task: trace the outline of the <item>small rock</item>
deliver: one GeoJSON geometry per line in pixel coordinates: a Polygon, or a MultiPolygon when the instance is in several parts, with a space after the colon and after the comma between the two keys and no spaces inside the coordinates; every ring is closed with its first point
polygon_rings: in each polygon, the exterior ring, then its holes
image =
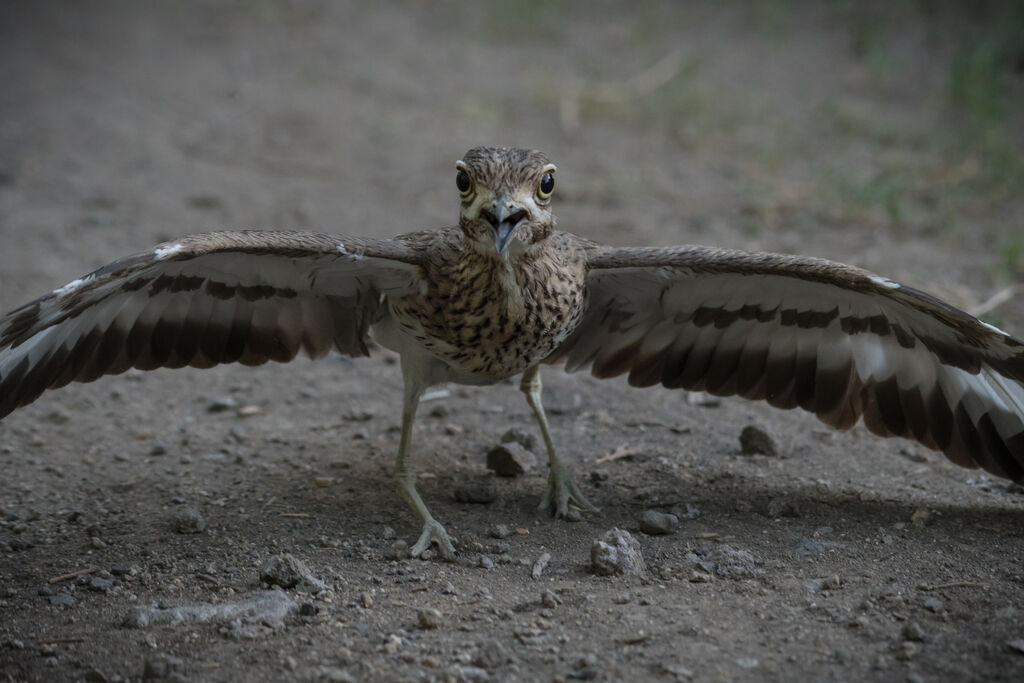
{"type": "Polygon", "coordinates": [[[142,679],[144,681],[185,680],[183,675],[184,665],[183,660],[166,654],[159,653],[147,657],[144,664],[142,679]]]}
{"type": "Polygon", "coordinates": [[[90,581],[88,587],[90,591],[104,593],[108,592],[113,586],[113,580],[101,577],[93,577],[90,581]]]}
{"type": "Polygon", "coordinates": [[[320,611],[318,607],[314,604],[309,602],[305,602],[300,605],[297,613],[301,616],[311,617],[317,615],[320,611]]]}
{"type": "Polygon", "coordinates": [[[189,506],[181,509],[175,512],[170,519],[171,526],[174,531],[180,534],[197,534],[203,532],[208,525],[196,507],[189,506]]]}
{"type": "Polygon", "coordinates": [[[779,518],[783,517],[796,518],[801,516],[800,510],[796,501],[782,495],[771,500],[768,505],[768,516],[774,518],[779,518]]]}
{"type": "Polygon", "coordinates": [[[488,528],[487,533],[489,537],[497,539],[504,539],[513,535],[514,531],[509,525],[498,523],[500,524],[495,524],[488,528]]]}
{"type": "Polygon", "coordinates": [[[493,501],[497,498],[497,491],[492,481],[488,479],[479,479],[464,483],[455,487],[453,491],[454,498],[457,502],[483,504],[487,504],[493,501]]]}
{"type": "Polygon", "coordinates": [[[485,669],[479,667],[466,664],[459,664],[452,667],[449,680],[466,681],[469,683],[485,683],[491,679],[488,673],[485,669]]]}
{"type": "Polygon", "coordinates": [[[429,415],[435,418],[447,418],[450,413],[448,407],[442,404],[440,404],[435,406],[430,410],[429,415]]]}
{"type": "Polygon", "coordinates": [[[553,609],[562,604],[561,599],[552,591],[546,588],[541,594],[541,602],[542,606],[549,609],[553,609]]]}
{"type": "Polygon", "coordinates": [[[443,617],[441,612],[434,608],[422,608],[417,611],[417,619],[421,628],[426,629],[435,629],[442,625],[443,621],[443,617]]]}
{"type": "Polygon", "coordinates": [[[802,557],[815,557],[820,556],[831,550],[838,548],[839,544],[833,541],[824,541],[804,538],[798,543],[795,550],[796,555],[802,557]]]}
{"type": "Polygon", "coordinates": [[[645,510],[642,514],[640,521],[640,530],[645,533],[651,535],[665,535],[674,533],[679,525],[679,519],[675,514],[661,512],[656,510],[645,510]]]}
{"type": "Polygon", "coordinates": [[[511,441],[494,447],[486,454],[486,467],[495,472],[499,477],[513,477],[521,475],[535,468],[537,463],[536,456],[517,442],[511,441]]]}
{"type": "Polygon", "coordinates": [[[374,604],[374,600],[372,594],[365,591],[360,594],[360,601],[364,609],[371,609],[374,604]]]}
{"type": "Polygon", "coordinates": [[[233,398],[229,396],[223,396],[212,399],[207,407],[207,411],[211,413],[217,413],[229,410],[234,410],[237,406],[237,401],[233,398]]]}
{"type": "Polygon", "coordinates": [[[744,427],[741,432],[739,439],[741,447],[742,454],[747,455],[759,454],[773,457],[778,455],[779,450],[777,440],[769,431],[762,427],[752,424],[744,427]]]}
{"type": "Polygon", "coordinates": [[[645,573],[645,566],[639,543],[634,537],[625,530],[613,528],[592,543],[591,550],[592,570],[599,575],[641,575],[645,573]]]}
{"type": "Polygon", "coordinates": [[[479,566],[484,569],[492,569],[494,566],[494,562],[488,556],[484,555],[480,555],[479,560],[479,566]]]}
{"type": "Polygon", "coordinates": [[[89,541],[90,543],[90,547],[94,549],[99,550],[107,547],[107,544],[101,539],[97,536],[92,536],[89,541]]]}
{"type": "Polygon", "coordinates": [[[924,601],[924,607],[930,611],[934,613],[941,613],[944,606],[943,601],[939,599],[934,597],[930,597],[924,601]]]}
{"type": "Polygon", "coordinates": [[[500,443],[506,443],[513,442],[517,443],[527,450],[532,450],[537,444],[537,440],[534,434],[515,427],[507,430],[500,438],[500,443]]]}
{"type": "Polygon", "coordinates": [[[533,565],[531,571],[531,575],[532,579],[536,580],[540,579],[541,576],[551,559],[551,554],[546,552],[541,554],[541,555],[533,565]]]}
{"type": "Polygon", "coordinates": [[[343,419],[347,421],[358,422],[363,422],[372,420],[374,416],[374,412],[370,410],[360,410],[356,411],[354,410],[343,416],[343,419]]]}
{"type": "Polygon", "coordinates": [[[49,604],[53,606],[66,607],[74,606],[76,602],[74,596],[66,592],[61,592],[48,597],[49,604]]]}
{"type": "Polygon", "coordinates": [[[149,452],[149,456],[160,456],[165,455],[168,451],[167,447],[163,443],[157,442],[152,445],[149,452]]]}
{"type": "Polygon", "coordinates": [[[285,588],[298,588],[312,592],[317,592],[326,588],[325,584],[313,576],[307,565],[299,559],[287,553],[270,558],[260,569],[260,580],[271,585],[275,585],[285,588]]]}
{"type": "Polygon", "coordinates": [[[924,641],[926,635],[924,630],[917,622],[911,621],[904,625],[901,632],[902,638],[906,641],[910,641],[919,642],[924,641]]]}
{"type": "Polygon", "coordinates": [[[400,539],[393,542],[385,552],[385,559],[400,561],[408,558],[410,550],[406,541],[400,539]]]}
{"type": "Polygon", "coordinates": [[[688,404],[703,407],[713,408],[721,406],[721,399],[720,399],[704,392],[693,392],[687,391],[685,394],[685,399],[688,404]]]}
{"type": "Polygon", "coordinates": [[[489,672],[492,672],[497,669],[506,664],[510,659],[509,653],[499,640],[489,640],[482,644],[477,652],[474,663],[489,672]]]}

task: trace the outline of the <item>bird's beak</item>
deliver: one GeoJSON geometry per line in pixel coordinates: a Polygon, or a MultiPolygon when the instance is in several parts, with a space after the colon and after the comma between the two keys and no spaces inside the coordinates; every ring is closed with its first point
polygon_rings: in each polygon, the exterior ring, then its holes
{"type": "Polygon", "coordinates": [[[509,199],[507,195],[503,193],[497,197],[490,210],[485,213],[487,219],[491,224],[495,237],[495,248],[498,253],[502,253],[505,249],[512,234],[517,225],[527,217],[527,212],[509,199]]]}

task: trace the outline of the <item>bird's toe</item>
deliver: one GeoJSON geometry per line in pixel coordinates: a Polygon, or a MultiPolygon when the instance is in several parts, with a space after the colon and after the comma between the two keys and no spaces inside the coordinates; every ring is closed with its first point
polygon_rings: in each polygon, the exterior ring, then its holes
{"type": "Polygon", "coordinates": [[[420,557],[432,544],[436,543],[439,552],[444,559],[452,561],[455,557],[455,549],[446,530],[437,520],[432,520],[425,523],[423,530],[417,542],[410,550],[411,557],[420,557]]]}

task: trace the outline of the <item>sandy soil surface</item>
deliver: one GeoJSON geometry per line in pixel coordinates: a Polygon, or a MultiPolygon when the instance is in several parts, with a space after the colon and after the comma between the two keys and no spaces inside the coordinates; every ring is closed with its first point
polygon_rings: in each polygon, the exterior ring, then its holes
{"type": "MultiPolygon", "coordinates": [[[[0,423],[0,680],[133,680],[1021,680],[1024,676],[1024,495],[1021,488],[960,468],[909,442],[877,439],[861,428],[838,434],[804,415],[731,399],[704,405],[685,394],[548,371],[544,394],[562,453],[600,513],[556,522],[535,510],[547,474],[543,466],[515,479],[492,479],[484,455],[510,427],[534,434],[532,417],[516,386],[456,388],[423,405],[414,444],[424,499],[458,541],[459,561],[393,559],[396,541],[413,542],[419,525],[390,489],[402,387],[394,356],[383,353],[357,362],[338,357],[283,366],[133,373],[51,393],[0,423]],[[647,565],[642,577],[599,577],[590,570],[592,541],[616,526],[635,535],[647,565]],[[739,433],[752,423],[775,434],[779,455],[740,455],[739,433]],[[674,534],[646,535],[639,520],[650,509],[681,517],[674,534]],[[458,488],[491,491],[488,505],[455,501],[458,488]]],[[[987,320],[1024,335],[1024,245],[1024,93],[1021,18],[1006,2],[966,16],[942,2],[900,9],[811,3],[708,4],[524,3],[509,7],[483,3],[213,2],[14,2],[0,7],[0,306],[5,311],[113,259],[177,235],[219,228],[309,229],[376,236],[450,224],[458,212],[452,163],[471,145],[494,144],[544,148],[560,166],[556,205],[561,228],[614,244],[702,243],[819,255],[861,265],[973,308],[989,301],[987,320]]]]}

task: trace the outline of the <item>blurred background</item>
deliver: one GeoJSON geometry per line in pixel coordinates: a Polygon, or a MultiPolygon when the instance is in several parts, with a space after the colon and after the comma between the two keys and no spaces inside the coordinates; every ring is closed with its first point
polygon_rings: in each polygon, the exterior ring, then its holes
{"type": "Polygon", "coordinates": [[[1024,105],[1024,2],[637,2],[365,2],[240,0],[172,2],[7,0],[0,8],[0,303],[4,310],[119,256],[181,234],[223,228],[281,228],[382,236],[453,223],[457,209],[453,163],[468,147],[484,144],[543,148],[559,166],[556,210],[563,229],[616,244],[698,243],[809,254],[855,263],[934,291],[1020,335],[1024,329],[1024,105]]]}

